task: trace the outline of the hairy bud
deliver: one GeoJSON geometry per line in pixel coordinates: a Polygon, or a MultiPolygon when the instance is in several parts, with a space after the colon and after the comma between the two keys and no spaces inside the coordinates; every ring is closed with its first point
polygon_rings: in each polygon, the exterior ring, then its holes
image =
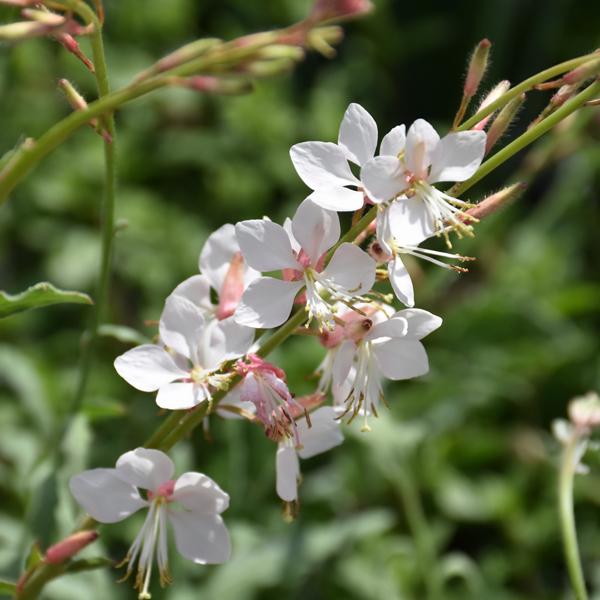
{"type": "MultiPolygon", "coordinates": [[[[511,85],[509,80],[503,80],[496,85],[484,98],[476,111],[479,112],[490,105],[497,100],[509,90],[511,85]]],[[[477,130],[483,130],[486,126],[494,113],[491,113],[476,124],[472,129],[477,130]]]]}
{"type": "Polygon", "coordinates": [[[98,532],[91,530],[83,530],[75,533],[55,544],[48,549],[45,556],[45,562],[51,564],[59,564],[69,559],[98,538],[98,532]]]}
{"type": "Polygon", "coordinates": [[[527,187],[525,183],[515,183],[485,198],[472,208],[469,209],[466,214],[479,220],[495,212],[508,203],[518,198],[527,187]]]}
{"type": "Polygon", "coordinates": [[[463,91],[465,97],[470,98],[474,96],[477,91],[487,68],[488,63],[489,51],[492,43],[485,37],[475,48],[471,56],[463,91]]]}
{"type": "Polygon", "coordinates": [[[597,76],[600,74],[600,58],[586,62],[563,76],[563,83],[571,85],[576,84],[597,76]]]}
{"type": "Polygon", "coordinates": [[[526,95],[523,93],[512,100],[500,111],[487,132],[485,152],[488,153],[506,131],[512,123],[525,100],[526,95]]]}

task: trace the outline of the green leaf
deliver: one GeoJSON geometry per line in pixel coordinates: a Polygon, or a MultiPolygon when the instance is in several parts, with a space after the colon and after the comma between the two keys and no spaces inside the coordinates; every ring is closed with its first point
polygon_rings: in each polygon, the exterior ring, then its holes
{"type": "Polygon", "coordinates": [[[114,400],[97,398],[84,402],[82,409],[82,413],[91,421],[121,417],[126,414],[127,410],[123,404],[114,400]]]}
{"type": "Polygon", "coordinates": [[[104,557],[94,557],[87,559],[79,559],[70,562],[66,570],[69,573],[73,573],[92,570],[102,568],[114,566],[114,561],[104,557]]]}
{"type": "Polygon", "coordinates": [[[151,343],[151,340],[136,330],[130,327],[110,324],[104,324],[99,327],[98,332],[99,335],[107,337],[111,337],[121,342],[126,343],[136,344],[138,345],[151,343]]]}
{"type": "Polygon", "coordinates": [[[25,561],[25,570],[28,571],[33,568],[41,562],[43,558],[38,542],[37,541],[32,543],[31,547],[25,561]]]}
{"type": "Polygon", "coordinates": [[[10,596],[13,597],[16,595],[16,584],[14,583],[3,580],[0,580],[0,594],[5,594],[10,596]]]}
{"type": "Polygon", "coordinates": [[[32,286],[25,291],[19,294],[13,295],[0,291],[0,319],[16,313],[35,308],[61,303],[93,304],[92,300],[87,294],[74,291],[66,291],[58,289],[48,282],[42,282],[32,286]]]}

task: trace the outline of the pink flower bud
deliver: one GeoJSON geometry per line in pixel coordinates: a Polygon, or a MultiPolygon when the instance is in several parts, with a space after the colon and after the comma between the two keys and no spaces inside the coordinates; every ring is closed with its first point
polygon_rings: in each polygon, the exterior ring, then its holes
{"type": "Polygon", "coordinates": [[[485,73],[488,62],[489,50],[492,42],[485,38],[478,43],[471,56],[468,70],[463,92],[466,98],[470,98],[474,96],[485,73]]]}
{"type": "Polygon", "coordinates": [[[63,540],[52,546],[47,551],[45,557],[45,561],[50,564],[59,564],[72,557],[88,545],[97,539],[99,535],[97,531],[85,530],[74,533],[63,540]]]}
{"type": "Polygon", "coordinates": [[[314,22],[320,22],[332,20],[355,18],[366,14],[372,10],[374,6],[370,0],[316,0],[310,13],[309,17],[309,21],[314,22]]]}
{"type": "Polygon", "coordinates": [[[593,77],[596,77],[600,72],[600,59],[596,58],[581,65],[563,76],[563,82],[571,85],[582,82],[593,77]]]}
{"type": "Polygon", "coordinates": [[[58,42],[68,51],[78,58],[88,69],[91,73],[95,73],[95,69],[93,64],[86,55],[82,52],[78,43],[72,35],[62,32],[54,35],[54,39],[58,42]]]}
{"type": "Polygon", "coordinates": [[[485,198],[474,207],[465,212],[469,216],[479,220],[495,212],[508,203],[518,198],[527,187],[525,183],[515,183],[485,198]]]}

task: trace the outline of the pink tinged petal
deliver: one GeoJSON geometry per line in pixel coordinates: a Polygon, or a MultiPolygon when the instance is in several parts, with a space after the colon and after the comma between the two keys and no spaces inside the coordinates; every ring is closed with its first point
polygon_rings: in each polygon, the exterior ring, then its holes
{"type": "Polygon", "coordinates": [[[327,406],[318,409],[310,414],[311,426],[309,428],[305,418],[298,422],[298,432],[302,447],[298,450],[298,454],[302,459],[306,459],[329,450],[334,447],[340,445],[344,439],[340,426],[340,421],[336,419],[337,414],[333,407],[327,406]]]}
{"type": "Polygon", "coordinates": [[[313,190],[350,185],[359,185],[359,181],[350,170],[344,150],[336,144],[327,142],[303,142],[292,146],[290,153],[291,159],[298,174],[307,186],[313,190]]]}
{"type": "Polygon", "coordinates": [[[432,167],[428,178],[428,182],[457,182],[464,181],[471,177],[479,167],[485,154],[486,134],[482,131],[466,131],[449,134],[442,138],[432,154],[432,167]]]}
{"type": "Polygon", "coordinates": [[[333,368],[332,378],[335,385],[341,385],[346,381],[353,366],[356,350],[356,345],[351,340],[345,340],[340,346],[335,354],[333,368]]]}
{"type": "Polygon", "coordinates": [[[202,334],[205,325],[205,321],[201,309],[183,296],[171,295],[167,299],[160,318],[159,327],[160,336],[163,343],[185,357],[194,360],[197,343],[202,334]]]}
{"type": "Polygon", "coordinates": [[[376,262],[368,254],[352,243],[343,243],[335,252],[327,267],[322,273],[322,278],[326,280],[342,293],[352,296],[362,295],[371,289],[375,281],[376,262]]]}
{"type": "Polygon", "coordinates": [[[240,250],[236,237],[234,225],[228,223],[219,228],[208,237],[203,247],[199,257],[199,269],[208,279],[213,289],[219,292],[221,288],[229,267],[233,255],[240,250]]]}
{"type": "Polygon", "coordinates": [[[114,366],[118,374],[137,390],[148,392],[153,391],[170,382],[187,377],[188,372],[178,367],[173,358],[165,349],[157,345],[144,344],[126,352],[115,360],[114,366]]]}
{"type": "Polygon", "coordinates": [[[385,377],[392,380],[402,380],[417,377],[426,374],[429,369],[428,359],[424,348],[420,341],[403,338],[393,338],[386,342],[373,344],[373,350],[378,366],[385,377]]]}
{"type": "Polygon", "coordinates": [[[331,210],[339,212],[346,212],[355,211],[361,208],[364,204],[364,196],[363,192],[343,187],[333,187],[331,188],[323,188],[313,192],[308,198],[321,207],[327,210],[331,210]]]}
{"type": "Polygon", "coordinates": [[[171,498],[179,503],[187,509],[193,511],[197,514],[208,515],[221,513],[227,509],[229,505],[229,496],[210,478],[203,474],[195,472],[186,472],[179,477],[175,483],[174,491],[171,498]]]}
{"type": "Polygon", "coordinates": [[[276,490],[279,497],[283,500],[289,502],[297,500],[298,495],[297,490],[300,473],[299,462],[295,449],[290,446],[280,446],[277,451],[276,458],[276,490]]]}
{"type": "Polygon", "coordinates": [[[292,220],[292,229],[294,237],[308,256],[312,267],[316,265],[321,255],[334,245],[338,241],[340,234],[340,223],[337,214],[319,207],[311,200],[307,199],[300,204],[292,220]]]}
{"type": "Polygon", "coordinates": [[[428,335],[440,327],[444,321],[441,318],[427,311],[420,309],[410,308],[398,312],[393,316],[399,316],[407,320],[408,326],[407,338],[419,340],[428,335]]]}
{"type": "Polygon", "coordinates": [[[156,399],[156,404],[161,408],[169,410],[184,410],[192,408],[208,398],[206,392],[200,387],[191,382],[171,383],[161,387],[158,392],[156,399]]]}
{"type": "Polygon", "coordinates": [[[351,103],[346,110],[340,126],[338,144],[344,151],[348,160],[360,165],[365,163],[374,156],[377,143],[378,132],[376,123],[372,116],[361,106],[355,103],[351,103]]]}
{"type": "Polygon", "coordinates": [[[424,201],[418,195],[410,198],[400,198],[393,203],[388,210],[389,225],[391,233],[399,246],[416,246],[426,239],[434,235],[435,231],[430,214],[424,201]]]}
{"type": "Polygon", "coordinates": [[[391,200],[408,187],[404,169],[402,163],[396,157],[390,156],[379,156],[367,162],[361,170],[361,179],[368,196],[372,201],[377,203],[391,200]]]}
{"type": "Polygon", "coordinates": [[[410,307],[414,306],[414,289],[410,275],[399,256],[388,263],[388,276],[394,292],[399,301],[403,303],[406,306],[410,307]]]}
{"type": "Polygon", "coordinates": [[[381,338],[401,338],[405,337],[408,331],[408,321],[397,313],[393,317],[381,322],[374,326],[367,336],[364,338],[367,340],[373,340],[381,338]]]}
{"type": "Polygon", "coordinates": [[[217,311],[217,318],[220,320],[225,319],[233,315],[245,288],[245,262],[240,252],[236,252],[233,256],[230,263],[229,268],[219,291],[219,301],[217,311]]]}
{"type": "Polygon", "coordinates": [[[160,485],[167,482],[171,479],[174,472],[174,466],[172,461],[165,453],[158,450],[142,448],[141,447],[126,453],[119,457],[116,464],[116,475],[124,481],[141,488],[153,491],[157,490],[160,485]]]}
{"type": "Polygon", "coordinates": [[[203,310],[208,312],[212,312],[214,308],[210,298],[210,294],[211,284],[207,276],[202,274],[193,276],[185,280],[176,287],[170,295],[182,296],[203,310]]]}
{"type": "Polygon", "coordinates": [[[236,225],[236,234],[243,256],[251,267],[259,271],[272,271],[287,268],[297,269],[299,266],[296,260],[291,246],[289,237],[282,226],[265,219],[242,221],[236,225]]]}
{"type": "Polygon", "coordinates": [[[181,555],[197,564],[218,564],[226,562],[230,558],[231,550],[229,535],[226,527],[220,515],[208,515],[200,514],[194,511],[186,511],[176,512],[170,509],[168,515],[173,527],[176,547],[181,555]]]}
{"type": "Polygon", "coordinates": [[[406,141],[406,130],[405,125],[400,125],[395,127],[386,134],[382,140],[380,147],[380,155],[384,156],[385,155],[393,156],[397,157],[404,149],[406,141]]]}
{"type": "Polygon", "coordinates": [[[142,499],[136,487],[118,477],[115,469],[98,468],[82,472],[72,477],[69,482],[70,491],[76,500],[83,508],[88,513],[96,520],[103,523],[114,523],[123,520],[141,508],[147,506],[147,502],[142,499]]]}
{"type": "Polygon", "coordinates": [[[426,121],[422,119],[418,119],[410,127],[407,134],[405,149],[405,161],[408,168],[414,175],[420,178],[425,178],[427,174],[427,169],[431,165],[433,152],[441,139],[433,127],[426,121]]]}
{"type": "Polygon", "coordinates": [[[290,315],[295,297],[303,285],[303,281],[290,282],[268,277],[262,277],[251,283],[245,292],[233,318],[238,324],[256,328],[271,328],[281,325],[290,315]]]}

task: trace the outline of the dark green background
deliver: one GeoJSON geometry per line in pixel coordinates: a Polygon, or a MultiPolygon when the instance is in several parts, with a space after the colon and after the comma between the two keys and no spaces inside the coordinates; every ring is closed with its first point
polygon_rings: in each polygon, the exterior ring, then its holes
{"type": "MultiPolygon", "coordinates": [[[[551,420],[564,414],[569,397],[600,387],[599,109],[588,109],[467,193],[475,201],[508,181],[527,180],[530,188],[518,203],[480,225],[476,238],[455,244],[458,251],[479,257],[468,275],[459,276],[413,263],[418,305],[444,317],[444,326],[426,341],[432,369],[427,378],[388,386],[389,411],[384,412],[369,435],[347,427],[347,443],[327,455],[303,463],[302,512],[295,524],[284,524],[274,489],[274,446],[257,430],[241,422],[212,422],[212,444],[198,433],[171,453],[180,468],[206,472],[231,494],[231,507],[225,515],[234,539],[234,559],[223,567],[196,567],[172,554],[175,585],[155,598],[232,600],[284,598],[423,599],[423,571],[448,577],[443,598],[525,599],[569,598],[560,545],[555,496],[558,445],[549,434],[551,420]],[[419,494],[439,561],[429,565],[411,537],[406,502],[419,494]]],[[[334,140],[346,104],[357,100],[373,114],[383,134],[395,124],[423,117],[446,131],[458,104],[468,51],[484,36],[494,42],[487,87],[505,77],[514,83],[550,65],[593,50],[599,44],[600,9],[596,2],[576,1],[441,1],[379,2],[372,16],[347,26],[347,36],[333,62],[313,54],[290,75],[257,83],[254,94],[236,98],[205,97],[181,90],[162,91],[125,107],[117,116],[119,164],[118,219],[128,222],[117,238],[109,320],[153,334],[143,320],[158,318],[165,297],[179,281],[197,272],[197,256],[207,235],[222,223],[268,215],[278,222],[292,213],[307,192],[288,159],[289,146],[303,140],[334,140]]],[[[91,466],[111,466],[121,453],[142,443],[160,420],[153,398],[129,387],[113,372],[112,361],[129,346],[109,338],[103,339],[87,399],[64,449],[65,464],[54,476],[50,461],[52,431],[64,416],[76,382],[79,340],[90,309],[66,304],[0,320],[0,573],[13,578],[32,539],[53,540],[71,528],[77,511],[65,487],[70,474],[91,466]]],[[[101,140],[89,129],[82,130],[45,160],[0,209],[0,288],[15,293],[40,280],[92,293],[98,260],[98,215],[103,167],[101,140]]],[[[310,3],[294,1],[107,0],[106,37],[112,84],[116,89],[163,54],[195,38],[214,35],[225,38],[288,24],[302,17],[310,3]]],[[[0,154],[11,149],[21,139],[38,136],[69,111],[55,84],[66,75],[91,99],[95,83],[73,58],[48,39],[0,48],[0,154]]],[[[577,514],[585,570],[594,589],[600,589],[600,464],[591,454],[592,475],[577,479],[577,514]]],[[[116,571],[67,577],[46,590],[51,599],[136,597],[126,584],[115,585],[116,571]]],[[[316,343],[295,338],[274,355],[298,394],[312,389],[307,376],[323,355],[316,343]]],[[[122,558],[141,522],[134,517],[120,526],[107,526],[89,554],[122,558]]],[[[517,135],[543,107],[548,96],[533,92],[510,135],[517,135]]],[[[2,9],[4,23],[16,12],[2,9]]]]}

